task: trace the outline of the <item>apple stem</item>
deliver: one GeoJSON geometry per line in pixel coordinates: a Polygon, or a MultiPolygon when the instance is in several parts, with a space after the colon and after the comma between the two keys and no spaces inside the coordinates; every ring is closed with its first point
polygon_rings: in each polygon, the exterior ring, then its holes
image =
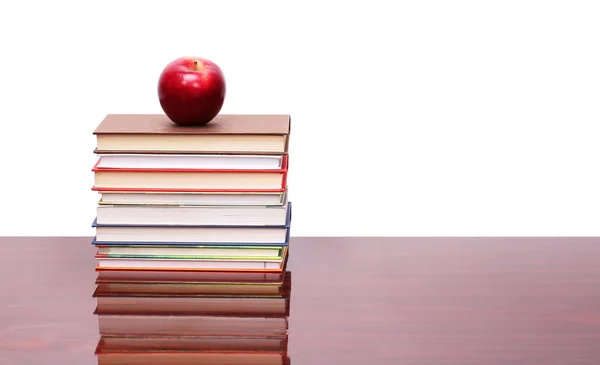
{"type": "Polygon", "coordinates": [[[196,60],[194,60],[194,70],[198,71],[196,70],[198,70],[198,61],[196,60]]]}

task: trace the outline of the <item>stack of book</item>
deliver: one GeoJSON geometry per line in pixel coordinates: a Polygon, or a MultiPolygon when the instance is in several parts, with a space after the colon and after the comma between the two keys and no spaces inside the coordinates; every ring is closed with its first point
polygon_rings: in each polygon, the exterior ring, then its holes
{"type": "Polygon", "coordinates": [[[291,204],[288,200],[287,178],[290,119],[289,115],[220,115],[207,125],[192,127],[176,126],[163,115],[112,115],[107,116],[96,129],[98,161],[94,167],[94,190],[101,194],[94,223],[96,233],[92,242],[97,248],[96,313],[99,321],[100,338],[96,351],[99,365],[134,363],[155,364],[287,364],[287,336],[291,289],[291,274],[286,268],[289,251],[291,204]]]}

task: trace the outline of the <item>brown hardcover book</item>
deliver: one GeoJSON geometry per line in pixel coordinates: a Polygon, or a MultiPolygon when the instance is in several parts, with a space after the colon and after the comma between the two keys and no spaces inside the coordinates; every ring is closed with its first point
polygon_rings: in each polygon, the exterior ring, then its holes
{"type": "Polygon", "coordinates": [[[269,352],[274,352],[283,354],[287,353],[288,337],[287,332],[285,335],[266,337],[222,336],[146,336],[142,337],[128,336],[102,336],[98,344],[102,350],[109,352],[124,351],[150,351],[154,350],[167,351],[189,351],[200,350],[204,352],[250,352],[254,351],[269,352]]]}
{"type": "Polygon", "coordinates": [[[284,285],[273,283],[105,283],[97,285],[100,291],[116,294],[140,294],[138,295],[149,294],[180,295],[248,295],[263,296],[267,295],[276,296],[283,296],[290,289],[284,285]]]}
{"type": "Polygon", "coordinates": [[[275,337],[205,337],[197,336],[143,337],[110,337],[104,336],[100,338],[95,352],[99,365],[166,365],[188,365],[192,364],[201,365],[281,365],[288,364],[287,351],[287,335],[275,337]]]}
{"type": "Polygon", "coordinates": [[[108,114],[93,133],[97,139],[97,145],[95,152],[99,154],[118,153],[157,153],[198,154],[214,153],[227,154],[287,154],[291,120],[290,115],[219,115],[210,123],[200,126],[179,126],[170,121],[165,115],[157,114],[108,114]]]}
{"type": "Polygon", "coordinates": [[[134,282],[135,278],[110,278],[96,281],[98,292],[108,294],[113,296],[118,295],[234,295],[257,296],[282,296],[289,295],[291,291],[291,272],[286,272],[283,281],[269,280],[266,277],[264,281],[240,281],[243,277],[228,281],[223,281],[223,277],[218,280],[209,280],[202,282],[168,281],[158,278],[145,278],[146,282],[134,282]],[[122,282],[109,281],[112,280],[122,280],[122,282]]]}
{"type": "Polygon", "coordinates": [[[288,316],[236,316],[232,315],[226,316],[190,315],[161,315],[127,314],[123,315],[101,314],[97,310],[93,313],[98,316],[99,332],[100,336],[231,336],[264,337],[286,335],[288,328],[288,316]]]}
{"type": "Polygon", "coordinates": [[[205,271],[165,271],[153,270],[143,271],[121,270],[101,270],[97,268],[98,276],[95,284],[106,283],[162,283],[166,284],[171,283],[206,283],[210,284],[215,283],[283,283],[286,273],[282,272],[266,273],[260,272],[253,272],[231,271],[230,272],[220,271],[211,272],[205,271]]]}
{"type": "Polygon", "coordinates": [[[97,287],[93,295],[97,301],[97,314],[133,314],[206,315],[250,315],[289,316],[289,295],[279,296],[254,296],[230,295],[173,295],[151,294],[126,294],[106,292],[97,287]]]}

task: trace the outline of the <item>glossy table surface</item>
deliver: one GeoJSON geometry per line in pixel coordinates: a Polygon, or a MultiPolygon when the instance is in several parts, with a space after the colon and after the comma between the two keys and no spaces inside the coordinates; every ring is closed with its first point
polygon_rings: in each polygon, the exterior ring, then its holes
{"type": "MultiPolygon", "coordinates": [[[[479,365],[537,365],[600,364],[600,238],[292,238],[289,268],[293,274],[289,342],[289,355],[294,365],[317,364],[374,365],[378,364],[479,365]]],[[[94,351],[98,338],[97,319],[92,313],[96,305],[92,297],[95,277],[94,249],[87,237],[61,237],[13,238],[0,238],[0,365],[26,364],[39,365],[83,365],[96,363],[94,351]]]]}

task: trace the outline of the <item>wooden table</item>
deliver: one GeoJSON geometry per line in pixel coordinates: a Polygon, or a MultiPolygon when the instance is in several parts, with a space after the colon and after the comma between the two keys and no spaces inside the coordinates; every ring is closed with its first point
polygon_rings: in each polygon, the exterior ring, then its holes
{"type": "MultiPolygon", "coordinates": [[[[293,365],[323,364],[364,365],[391,364],[466,365],[569,365],[600,364],[600,238],[296,238],[292,238],[289,268],[293,272],[289,354],[293,365]]],[[[95,364],[94,350],[98,337],[97,318],[92,314],[95,304],[92,295],[95,279],[93,249],[87,237],[70,237],[7,238],[0,238],[0,365],[78,365],[95,364]]]]}

